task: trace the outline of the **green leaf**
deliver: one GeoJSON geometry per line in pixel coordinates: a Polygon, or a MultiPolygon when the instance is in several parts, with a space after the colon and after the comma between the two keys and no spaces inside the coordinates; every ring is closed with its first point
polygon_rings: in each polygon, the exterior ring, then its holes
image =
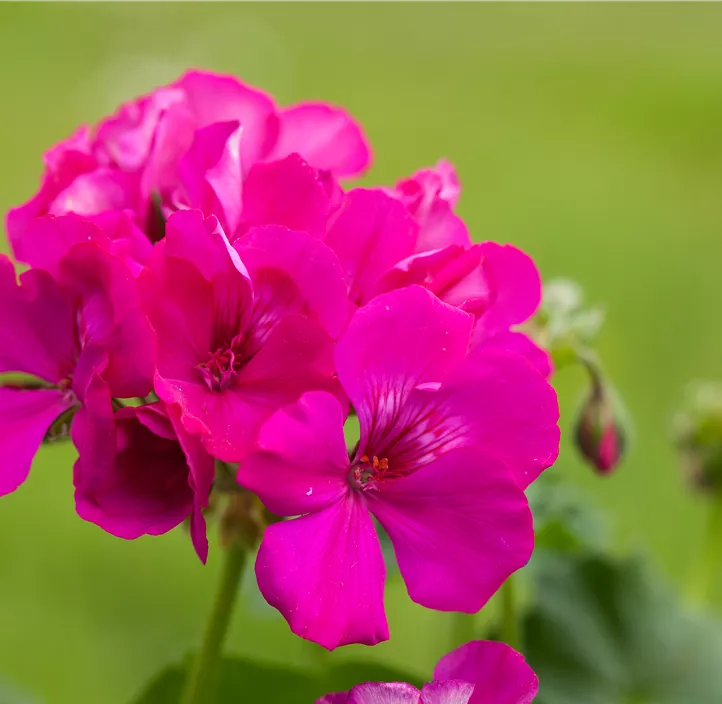
{"type": "MultiPolygon", "coordinates": [[[[316,689],[314,679],[300,672],[271,665],[250,662],[239,658],[226,658],[221,661],[218,674],[215,696],[209,696],[207,704],[236,704],[240,701],[257,702],[281,702],[286,701],[313,702],[316,689]]],[[[172,666],[164,670],[153,680],[140,697],[134,700],[134,704],[178,704],[185,684],[190,658],[184,664],[172,666]]]]}
{"type": "Polygon", "coordinates": [[[540,679],[540,694],[535,704],[708,704],[722,703],[722,627],[713,617],[688,613],[657,576],[639,559],[617,560],[600,555],[548,554],[537,564],[535,575],[537,600],[524,619],[525,655],[540,679]]]}
{"type": "MultiPolygon", "coordinates": [[[[241,701],[297,704],[313,704],[317,698],[331,692],[347,691],[356,684],[367,681],[402,681],[418,684],[413,676],[373,662],[346,662],[329,667],[324,673],[308,672],[249,661],[244,659],[226,657],[220,664],[215,692],[208,697],[206,704],[237,704],[241,701]]],[[[177,704],[180,700],[190,663],[190,657],[184,663],[165,668],[132,704],[177,704]]]]}

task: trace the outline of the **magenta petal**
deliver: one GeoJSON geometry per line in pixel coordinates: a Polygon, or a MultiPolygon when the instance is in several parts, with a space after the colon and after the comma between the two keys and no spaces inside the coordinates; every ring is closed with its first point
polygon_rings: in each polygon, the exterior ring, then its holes
{"type": "Polygon", "coordinates": [[[241,235],[251,227],[270,224],[281,225],[290,229],[305,231],[316,237],[321,237],[325,234],[326,220],[329,209],[329,197],[325,184],[321,179],[319,173],[296,154],[291,154],[283,159],[269,163],[255,165],[250,171],[244,184],[243,201],[243,226],[236,234],[241,235]]]}
{"type": "Polygon", "coordinates": [[[26,248],[27,262],[31,267],[46,270],[53,276],[57,276],[59,262],[68,252],[73,245],[83,242],[94,242],[103,248],[108,249],[110,245],[109,239],[98,226],[79,216],[71,214],[59,217],[48,215],[37,218],[27,228],[24,235],[24,241],[26,248]]]}
{"type": "Polygon", "coordinates": [[[369,682],[357,685],[351,689],[348,695],[347,704],[421,704],[421,693],[416,688],[409,684],[397,682],[387,682],[373,683],[369,682]]]}
{"type": "MultiPolygon", "coordinates": [[[[152,108],[157,111],[155,116],[150,115],[153,130],[150,148],[141,172],[140,185],[140,195],[142,199],[142,217],[144,221],[152,210],[152,198],[156,195],[164,195],[172,193],[178,184],[178,163],[181,156],[191,147],[195,131],[198,126],[190,109],[180,92],[160,90],[150,96],[151,103],[159,103],[152,108]]],[[[152,229],[148,232],[152,239],[156,240],[160,234],[152,229]]]]}
{"type": "Polygon", "coordinates": [[[445,248],[414,255],[399,263],[385,274],[380,283],[380,290],[390,290],[413,284],[421,284],[448,304],[459,307],[473,314],[485,309],[489,296],[488,287],[481,268],[482,254],[479,244],[464,248],[457,245],[453,245],[445,248]]]}
{"type": "Polygon", "coordinates": [[[202,210],[206,216],[216,215],[225,231],[230,233],[234,233],[240,221],[242,202],[242,169],[240,159],[240,146],[242,129],[238,122],[224,122],[210,125],[195,132],[193,143],[188,151],[180,159],[178,165],[178,175],[185,192],[188,206],[202,210]]]}
{"type": "Polygon", "coordinates": [[[475,684],[474,693],[469,704],[530,704],[538,692],[538,681],[536,675],[526,662],[523,656],[504,643],[491,641],[472,641],[454,650],[441,658],[434,671],[434,679],[440,680],[453,679],[463,679],[475,684]]]}
{"type": "MultiPolygon", "coordinates": [[[[422,688],[420,704],[467,704],[472,701],[472,694],[475,690],[474,684],[468,681],[463,681],[459,678],[455,680],[435,681],[427,684],[422,688]]],[[[499,704],[493,699],[489,699],[487,704],[499,704]]]]}
{"type": "Polygon", "coordinates": [[[379,292],[378,283],[385,271],[412,254],[415,246],[418,228],[401,203],[379,190],[355,189],[347,194],[330,227],[325,242],[337,253],[344,272],[351,300],[360,305],[368,302],[379,292]]]}
{"type": "Polygon", "coordinates": [[[264,400],[275,408],[296,401],[303,392],[313,390],[328,390],[335,392],[338,385],[334,378],[335,374],[333,354],[334,343],[318,322],[300,315],[287,315],[271,330],[263,345],[239,373],[239,388],[259,402],[264,400]]]}
{"type": "Polygon", "coordinates": [[[177,436],[172,422],[168,413],[168,407],[161,403],[156,402],[140,406],[132,407],[133,415],[138,421],[142,425],[155,435],[161,438],[169,440],[176,440],[177,436]]]}
{"type": "MultiPolygon", "coordinates": [[[[441,393],[445,399],[440,417],[458,415],[467,426],[466,434],[471,441],[461,444],[476,444],[493,456],[505,462],[524,489],[535,480],[543,470],[551,466],[557,458],[559,450],[558,404],[555,391],[542,375],[520,356],[495,349],[477,349],[470,354],[441,393]]],[[[452,444],[460,437],[456,433],[456,439],[448,437],[447,441],[452,444]]]]}
{"type": "Polygon", "coordinates": [[[440,301],[426,290],[414,286],[378,296],[354,315],[345,333],[336,346],[336,364],[339,378],[359,416],[362,432],[369,432],[372,427],[389,427],[405,400],[415,387],[425,384],[437,384],[444,381],[466,355],[472,319],[469,315],[440,301]]]}
{"type": "Polygon", "coordinates": [[[471,348],[489,348],[508,351],[524,356],[546,379],[550,376],[553,370],[552,360],[548,352],[535,344],[528,336],[520,332],[502,332],[496,335],[490,336],[484,333],[483,327],[476,326],[472,329],[471,342],[471,348]]]}
{"type": "Polygon", "coordinates": [[[220,122],[239,121],[243,129],[243,136],[241,148],[241,160],[246,171],[254,162],[267,157],[277,139],[279,127],[279,121],[274,103],[267,95],[258,90],[245,85],[234,77],[195,70],[187,73],[176,82],[175,86],[183,90],[200,127],[220,122]]]}
{"type": "Polygon", "coordinates": [[[190,522],[190,533],[193,546],[201,562],[206,565],[209,549],[209,544],[207,534],[207,526],[204,514],[198,505],[194,505],[190,522]]]}
{"type": "Polygon", "coordinates": [[[434,278],[436,272],[444,268],[450,262],[457,258],[464,248],[454,245],[448,247],[416,253],[400,261],[384,273],[379,282],[379,289],[384,292],[415,284],[427,287],[434,278]]]}
{"type": "Polygon", "coordinates": [[[420,228],[417,242],[416,251],[421,252],[452,245],[468,247],[472,242],[466,225],[462,219],[451,211],[447,204],[439,204],[433,211],[428,221],[420,228]]]}
{"type": "Polygon", "coordinates": [[[0,255],[0,372],[17,372],[30,374],[52,383],[58,383],[71,372],[78,351],[74,337],[75,315],[69,298],[47,272],[32,269],[20,275],[18,286],[14,266],[7,257],[0,255]]]}
{"type": "Polygon", "coordinates": [[[205,382],[179,384],[174,381],[156,380],[156,392],[168,403],[178,404],[182,409],[182,425],[189,434],[201,436],[204,449],[214,457],[225,462],[238,462],[244,458],[255,441],[259,428],[274,408],[255,401],[241,390],[230,388],[218,391],[209,389],[205,382]]]}
{"type": "Polygon", "coordinates": [[[143,305],[158,339],[156,392],[167,402],[184,404],[182,398],[186,392],[183,382],[206,386],[198,366],[207,363],[214,352],[244,329],[252,310],[252,287],[248,274],[237,253],[228,243],[214,216],[205,220],[199,211],[182,211],[174,214],[168,219],[166,239],[158,244],[145,270],[138,280],[143,305]],[[165,392],[159,390],[159,385],[167,387],[165,392]]]}
{"type": "MultiPolygon", "coordinates": [[[[207,508],[209,497],[215,476],[215,461],[203,448],[199,438],[186,432],[181,423],[181,416],[180,407],[173,405],[167,405],[165,409],[171,424],[174,435],[177,439],[183,452],[190,471],[190,484],[194,491],[196,498],[195,504],[200,508],[207,508]]],[[[140,413],[140,419],[147,424],[140,413]]]]}
{"type": "Polygon", "coordinates": [[[73,424],[73,440],[80,453],[74,469],[76,509],[81,517],[96,524],[111,534],[127,539],[134,539],[142,535],[159,535],[167,532],[179,524],[192,512],[193,492],[188,482],[188,468],[184,454],[177,440],[156,435],[141,419],[148,421],[151,407],[122,408],[113,415],[107,388],[97,377],[87,390],[84,407],[79,410],[73,424]]]}
{"type": "Polygon", "coordinates": [[[483,258],[482,264],[484,276],[488,283],[490,295],[487,308],[477,323],[486,335],[508,330],[511,326],[525,322],[534,314],[541,301],[541,278],[534,262],[526,253],[511,245],[501,245],[491,242],[480,244],[483,258]]]}
{"type": "Polygon", "coordinates": [[[176,388],[173,382],[184,381],[201,382],[196,365],[206,362],[212,349],[212,331],[213,289],[212,284],[204,279],[193,265],[186,261],[172,259],[167,261],[152,261],[139,278],[139,286],[144,307],[158,340],[157,374],[155,384],[158,395],[167,402],[179,401],[175,394],[171,397],[164,396],[158,388],[159,381],[168,380],[175,391],[182,392],[181,388],[176,388]]]}
{"type": "Polygon", "coordinates": [[[351,643],[371,645],[387,639],[389,635],[383,603],[385,568],[380,546],[370,514],[358,496],[351,494],[321,511],[288,521],[272,524],[266,530],[256,563],[256,573],[260,590],[268,602],[283,614],[293,632],[328,649],[351,643]]]}
{"type": "Polygon", "coordinates": [[[0,387],[0,474],[0,496],[13,492],[24,482],[27,477],[34,457],[49,427],[58,416],[74,404],[62,391],[54,389],[42,390],[23,390],[12,388],[0,387]]]}
{"type": "Polygon", "coordinates": [[[118,210],[129,209],[134,210],[138,207],[139,189],[138,179],[135,175],[108,168],[101,168],[77,176],[69,186],[58,195],[49,207],[48,212],[55,215],[60,215],[71,213],[85,216],[94,215],[109,210],[118,210]]]}
{"type": "Polygon", "coordinates": [[[239,291],[233,295],[246,299],[250,296],[252,288],[247,270],[236,252],[230,244],[224,232],[215,216],[204,217],[200,210],[177,211],[167,220],[163,254],[167,258],[183,259],[193,264],[207,280],[215,282],[222,278],[223,287],[230,286],[225,280],[234,281],[233,288],[239,291]]]}
{"type": "Polygon", "coordinates": [[[135,222],[130,211],[123,210],[121,211],[105,211],[88,219],[100,228],[105,235],[111,240],[110,247],[111,252],[125,261],[136,277],[139,273],[153,250],[152,243],[135,222]]]}
{"type": "Polygon", "coordinates": [[[209,549],[206,525],[203,509],[207,508],[211,489],[215,476],[215,461],[204,448],[200,437],[189,433],[184,429],[181,420],[181,409],[177,406],[166,406],[166,411],[184,454],[190,471],[190,484],[194,493],[193,505],[190,524],[190,535],[195,550],[202,563],[206,563],[209,549]]]}
{"type": "Polygon", "coordinates": [[[305,391],[316,390],[338,391],[338,384],[334,377],[333,354],[333,342],[316,321],[296,315],[288,315],[275,326],[253,357],[240,371],[233,385],[224,391],[198,391],[196,398],[186,397],[184,425],[191,432],[203,432],[205,448],[217,458],[226,461],[241,461],[251,448],[264,421],[278,408],[296,401],[305,391]],[[188,416],[194,416],[200,425],[196,430],[189,422],[188,416]]]}
{"type": "Polygon", "coordinates": [[[453,245],[468,247],[471,243],[468,231],[462,220],[452,212],[457,202],[460,192],[460,185],[454,168],[449,162],[441,161],[433,168],[423,169],[417,172],[413,176],[398,183],[394,193],[404,204],[420,226],[420,231],[416,251],[420,253],[453,245]]]}
{"type": "MultiPolygon", "coordinates": [[[[158,144],[165,141],[160,124],[166,120],[169,114],[184,109],[185,97],[181,91],[173,88],[160,88],[145,96],[122,105],[115,114],[101,122],[96,129],[94,149],[102,161],[112,163],[124,172],[140,172],[161,145],[161,151],[165,151],[165,145],[158,144]]],[[[182,136],[176,132],[172,141],[177,145],[182,141],[182,136]]]]}
{"type": "Polygon", "coordinates": [[[237,477],[240,484],[257,494],[268,509],[276,515],[293,516],[320,510],[342,498],[348,489],[346,480],[350,470],[350,465],[343,432],[344,418],[343,409],[334,396],[323,392],[310,392],[303,395],[296,404],[287,406],[274,413],[262,427],[257,442],[258,450],[241,463],[237,477]]]}
{"type": "Polygon", "coordinates": [[[298,153],[315,168],[329,171],[338,177],[357,176],[367,168],[371,160],[370,149],[360,126],[350,115],[343,110],[323,103],[304,103],[284,109],[281,113],[281,124],[279,138],[274,150],[274,158],[280,158],[294,152],[298,153]]]}
{"type": "Polygon", "coordinates": [[[512,573],[527,563],[533,549],[534,539],[532,516],[523,491],[503,464],[476,448],[464,448],[448,452],[435,461],[405,477],[385,483],[379,493],[366,492],[369,508],[390,536],[410,597],[419,604],[437,610],[477,613],[512,573]]]}
{"type": "Polygon", "coordinates": [[[288,313],[302,313],[315,317],[335,340],[342,334],[348,321],[349,310],[342,270],[334,253],[324,244],[304,232],[295,232],[279,226],[268,226],[253,229],[234,244],[249,271],[255,286],[255,305],[253,325],[268,325],[259,318],[279,318],[288,313]]]}
{"type": "Polygon", "coordinates": [[[59,264],[58,281],[78,298],[77,319],[78,334],[86,347],[90,345],[107,350],[108,360],[102,377],[109,384],[111,395],[121,397],[145,396],[150,392],[155,361],[155,342],[147,319],[141,308],[136,281],[131,272],[120,259],[103,250],[93,243],[75,245],[59,264]]]}
{"type": "Polygon", "coordinates": [[[467,356],[443,385],[416,388],[408,396],[403,406],[395,402],[390,416],[373,415],[370,421],[360,413],[362,446],[372,448],[375,454],[386,457],[400,471],[411,471],[430,462],[448,450],[461,447],[481,447],[492,456],[505,462],[524,489],[545,469],[555,462],[559,449],[558,406],[555,392],[545,379],[523,358],[518,355],[495,349],[477,349],[467,356]]]}

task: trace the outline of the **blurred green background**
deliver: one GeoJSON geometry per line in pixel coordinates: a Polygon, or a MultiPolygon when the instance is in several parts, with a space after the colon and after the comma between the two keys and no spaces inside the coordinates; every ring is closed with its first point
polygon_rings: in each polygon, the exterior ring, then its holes
{"type": "MultiPolygon", "coordinates": [[[[456,163],[464,188],[460,209],[475,237],[519,244],[535,257],[545,278],[570,275],[585,285],[590,301],[604,303],[609,316],[598,348],[635,418],[635,443],[619,473],[601,481],[577,460],[566,439],[556,471],[571,478],[610,513],[619,550],[646,549],[672,581],[682,582],[697,548],[706,506],[684,490],[667,437],[671,416],[688,379],[722,376],[722,5],[708,4],[229,4],[2,4],[0,8],[0,202],[2,211],[28,198],[37,188],[43,151],[83,122],[93,122],[122,102],[195,66],[233,73],[273,93],[281,103],[313,98],[345,104],[365,126],[377,155],[367,183],[389,183],[443,156],[456,163]]],[[[160,666],[178,658],[198,642],[219,566],[217,549],[203,569],[183,532],[127,544],[74,516],[71,478],[72,450],[43,449],[26,486],[0,502],[0,681],[29,693],[29,701],[53,704],[124,704],[160,666]]],[[[373,657],[428,677],[436,658],[448,649],[449,618],[412,606],[397,579],[387,590],[393,640],[375,649],[349,648],[330,657],[373,657]]],[[[247,584],[248,595],[232,627],[229,649],[268,661],[313,663],[319,651],[289,634],[284,623],[247,584]]],[[[571,424],[583,377],[568,371],[558,377],[565,432],[571,424]]]]}

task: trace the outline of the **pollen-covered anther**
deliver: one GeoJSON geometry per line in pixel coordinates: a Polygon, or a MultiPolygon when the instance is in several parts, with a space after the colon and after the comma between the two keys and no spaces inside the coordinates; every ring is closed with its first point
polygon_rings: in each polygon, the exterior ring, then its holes
{"type": "Polygon", "coordinates": [[[370,489],[380,489],[383,481],[400,477],[402,475],[390,469],[388,458],[381,458],[374,456],[370,459],[368,455],[363,455],[352,469],[352,478],[355,486],[363,491],[370,489]]]}

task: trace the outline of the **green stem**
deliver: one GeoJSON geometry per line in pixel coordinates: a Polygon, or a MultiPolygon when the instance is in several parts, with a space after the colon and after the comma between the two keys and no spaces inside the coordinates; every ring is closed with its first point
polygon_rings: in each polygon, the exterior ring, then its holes
{"type": "Polygon", "coordinates": [[[714,587],[722,562],[722,494],[718,493],[711,497],[711,502],[707,519],[706,531],[697,561],[693,566],[689,579],[687,593],[690,603],[701,606],[707,602],[714,587]]]}
{"type": "Polygon", "coordinates": [[[501,588],[502,611],[501,622],[501,639],[507,644],[518,651],[520,651],[522,646],[522,641],[520,629],[515,579],[512,574],[506,581],[501,588]]]}
{"type": "Polygon", "coordinates": [[[218,662],[239,591],[239,585],[247,559],[247,552],[241,541],[236,541],[225,550],[224,562],[215,600],[206,629],[202,647],[195,659],[187,680],[180,704],[208,704],[212,699],[211,691],[213,686],[218,662]]]}

